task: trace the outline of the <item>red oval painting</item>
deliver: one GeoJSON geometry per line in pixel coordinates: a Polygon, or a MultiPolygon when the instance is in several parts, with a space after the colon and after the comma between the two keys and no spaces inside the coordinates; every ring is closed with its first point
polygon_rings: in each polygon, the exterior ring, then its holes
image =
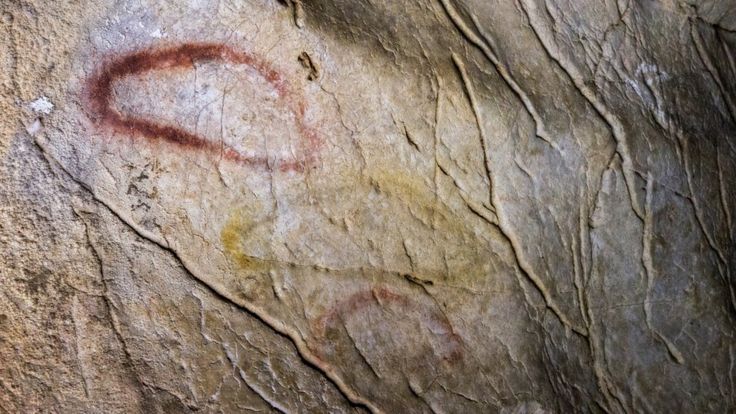
{"type": "Polygon", "coordinates": [[[84,102],[91,119],[97,126],[110,132],[164,142],[186,149],[221,155],[224,159],[250,166],[268,169],[275,167],[283,171],[301,171],[312,165],[321,142],[316,130],[305,122],[306,105],[303,97],[291,90],[288,81],[267,63],[254,55],[225,45],[213,43],[186,43],[171,47],[151,48],[107,58],[87,80],[84,92],[84,102]],[[194,67],[195,63],[219,62],[246,66],[256,71],[277,94],[282,110],[290,111],[293,115],[301,142],[298,143],[301,152],[298,156],[282,159],[271,160],[265,155],[258,156],[246,155],[225,143],[212,141],[179,127],[159,121],[120,112],[113,107],[113,88],[116,82],[127,77],[139,76],[151,72],[194,67]]]}

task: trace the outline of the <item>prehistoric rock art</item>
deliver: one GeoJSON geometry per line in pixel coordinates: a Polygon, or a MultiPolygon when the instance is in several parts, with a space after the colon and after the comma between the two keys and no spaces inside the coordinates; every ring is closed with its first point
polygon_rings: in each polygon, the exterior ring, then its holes
{"type": "Polygon", "coordinates": [[[312,322],[316,335],[321,346],[326,346],[328,342],[326,337],[329,330],[334,329],[339,322],[351,317],[360,318],[367,307],[375,305],[382,306],[394,306],[406,315],[412,315],[416,310],[422,317],[422,322],[427,325],[434,334],[441,338],[441,344],[442,350],[438,353],[441,360],[453,362],[462,357],[462,339],[456,334],[444,315],[436,311],[421,309],[418,304],[406,296],[395,293],[383,287],[376,287],[368,291],[359,292],[352,295],[335,305],[328,311],[312,322]]]}
{"type": "Polygon", "coordinates": [[[0,413],[64,412],[177,413],[199,412],[550,413],[722,413],[736,410],[736,32],[736,7],[724,1],[410,0],[190,0],[87,0],[79,2],[25,0],[2,2],[0,25],[0,288],[0,413]]]}
{"type": "Polygon", "coordinates": [[[304,115],[306,110],[304,101],[295,96],[289,89],[289,84],[282,76],[267,64],[251,54],[237,51],[228,46],[219,44],[192,43],[162,48],[153,48],[108,59],[87,82],[85,100],[93,121],[113,133],[139,135],[151,140],[163,140],[182,147],[205,151],[215,154],[220,154],[226,159],[263,168],[269,167],[269,160],[264,157],[254,157],[245,155],[222,143],[215,143],[178,127],[119,113],[112,108],[113,83],[122,78],[141,74],[152,71],[166,71],[191,68],[195,63],[211,61],[245,65],[256,70],[272,87],[282,101],[284,109],[293,112],[300,133],[304,139],[304,155],[298,160],[277,160],[280,169],[302,169],[307,165],[311,164],[320,143],[317,131],[305,124],[304,115]]]}

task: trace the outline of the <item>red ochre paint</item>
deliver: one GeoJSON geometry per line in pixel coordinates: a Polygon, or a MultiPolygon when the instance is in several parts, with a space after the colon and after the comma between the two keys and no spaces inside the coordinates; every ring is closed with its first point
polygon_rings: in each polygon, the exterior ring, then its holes
{"type": "Polygon", "coordinates": [[[456,362],[462,358],[463,341],[461,337],[455,332],[450,322],[444,315],[437,311],[422,307],[416,302],[403,295],[380,286],[367,290],[358,292],[339,302],[318,318],[312,322],[312,327],[316,337],[321,343],[325,340],[328,331],[336,328],[336,324],[342,320],[346,319],[357,313],[361,313],[371,306],[392,305],[404,311],[418,310],[423,316],[423,321],[435,335],[441,338],[445,348],[441,356],[442,359],[452,363],[456,362]]]}
{"type": "Polygon", "coordinates": [[[230,46],[214,43],[185,43],[176,46],[146,49],[106,59],[87,81],[84,90],[84,102],[91,118],[96,125],[113,133],[144,137],[149,140],[166,142],[185,149],[202,151],[222,156],[225,159],[246,165],[271,169],[267,156],[246,156],[223,142],[214,142],[175,126],[118,112],[112,107],[114,83],[123,78],[140,75],[154,71],[165,71],[193,67],[196,62],[220,62],[247,66],[258,72],[276,92],[285,110],[293,112],[298,131],[303,140],[300,147],[303,153],[300,158],[275,160],[277,167],[283,171],[301,171],[313,163],[321,141],[316,131],[305,122],[306,105],[303,98],[290,89],[287,80],[267,63],[252,54],[234,49],[230,46]]]}

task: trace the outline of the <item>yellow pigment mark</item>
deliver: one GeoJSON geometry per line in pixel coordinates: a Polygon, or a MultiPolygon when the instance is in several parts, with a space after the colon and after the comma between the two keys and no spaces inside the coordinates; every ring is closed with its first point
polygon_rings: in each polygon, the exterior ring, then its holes
{"type": "Polygon", "coordinates": [[[269,260],[246,254],[243,236],[248,234],[254,230],[255,224],[247,214],[246,211],[241,209],[234,212],[225,225],[221,232],[221,241],[227,257],[243,270],[261,271],[269,269],[269,260]]]}
{"type": "Polygon", "coordinates": [[[451,210],[449,206],[436,195],[434,191],[417,177],[408,175],[402,172],[378,170],[370,172],[369,176],[373,184],[390,197],[396,199],[405,204],[415,214],[422,213],[422,217],[426,223],[431,222],[438,226],[436,230],[451,231],[457,234],[473,234],[467,223],[451,210]]]}

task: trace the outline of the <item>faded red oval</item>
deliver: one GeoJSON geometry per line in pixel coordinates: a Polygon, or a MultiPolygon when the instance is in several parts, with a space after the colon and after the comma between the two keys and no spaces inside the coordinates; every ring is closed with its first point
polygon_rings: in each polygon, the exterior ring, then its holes
{"type": "MultiPolygon", "coordinates": [[[[379,286],[371,289],[358,292],[339,302],[311,323],[317,341],[323,341],[331,328],[342,319],[345,319],[360,313],[372,306],[379,306],[383,303],[390,304],[406,311],[420,309],[421,307],[417,302],[404,295],[394,292],[385,287],[379,286]]],[[[454,330],[448,319],[439,312],[424,307],[422,312],[425,316],[423,321],[442,341],[444,348],[441,358],[446,361],[454,363],[461,359],[463,354],[463,340],[454,330]]]]}
{"type": "Polygon", "coordinates": [[[288,81],[267,63],[253,54],[236,50],[229,46],[215,43],[186,43],[177,46],[158,48],[151,48],[108,58],[86,81],[84,93],[84,102],[92,120],[97,126],[116,133],[143,137],[152,141],[162,141],[187,149],[207,152],[216,155],[221,155],[228,160],[250,166],[271,169],[267,156],[246,156],[227,144],[213,142],[181,128],[154,120],[120,113],[113,108],[113,87],[116,81],[128,77],[141,75],[153,71],[161,71],[192,67],[198,62],[221,62],[248,66],[256,71],[276,92],[285,110],[291,111],[295,120],[299,135],[302,139],[301,146],[302,153],[300,158],[274,160],[280,170],[301,171],[314,163],[321,141],[316,131],[305,122],[306,105],[303,97],[291,90],[288,81]]]}

